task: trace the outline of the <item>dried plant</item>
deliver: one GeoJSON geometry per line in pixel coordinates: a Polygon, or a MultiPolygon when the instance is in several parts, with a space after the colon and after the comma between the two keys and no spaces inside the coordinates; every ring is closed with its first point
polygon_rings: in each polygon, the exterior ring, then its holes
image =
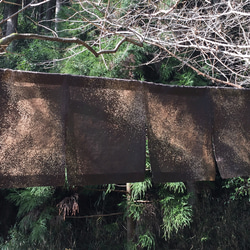
{"type": "Polygon", "coordinates": [[[79,213],[78,196],[77,192],[76,194],[73,195],[69,197],[66,197],[60,202],[55,206],[59,208],[59,215],[62,215],[64,220],[65,220],[66,216],[73,215],[71,216],[75,216],[77,211],[77,213],[79,213]]]}

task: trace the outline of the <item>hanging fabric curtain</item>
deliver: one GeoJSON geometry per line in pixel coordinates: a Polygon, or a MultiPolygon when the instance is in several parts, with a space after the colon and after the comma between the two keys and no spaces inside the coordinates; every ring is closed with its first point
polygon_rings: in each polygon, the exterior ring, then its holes
{"type": "Polygon", "coordinates": [[[240,90],[224,88],[210,88],[210,95],[212,100],[213,114],[213,126],[212,130],[214,141],[215,156],[221,178],[229,178],[241,176],[250,176],[250,89],[246,89],[240,90]]]}
{"type": "Polygon", "coordinates": [[[64,185],[65,165],[65,160],[64,125],[62,113],[62,109],[64,105],[63,95],[62,76],[57,76],[57,79],[50,78],[47,74],[42,74],[28,73],[8,70],[6,71],[1,70],[0,73],[0,187],[4,188],[53,185],[58,186],[64,185]]]}
{"type": "Polygon", "coordinates": [[[210,181],[215,179],[216,171],[211,142],[212,133],[211,128],[211,108],[209,98],[207,94],[209,90],[208,88],[192,88],[161,85],[156,85],[152,84],[148,86],[147,102],[148,106],[148,134],[150,157],[154,181],[158,182],[185,181],[193,180],[194,181],[210,181]]]}
{"type": "Polygon", "coordinates": [[[87,185],[111,183],[120,183],[144,181],[145,157],[145,125],[146,121],[145,102],[145,98],[143,84],[133,81],[119,80],[98,78],[69,76],[67,81],[69,86],[69,109],[66,124],[67,166],[67,170],[69,183],[76,185],[87,185]]]}
{"type": "Polygon", "coordinates": [[[200,87],[188,87],[172,86],[127,80],[30,72],[7,70],[0,70],[0,188],[39,186],[63,186],[66,179],[70,185],[91,185],[111,183],[120,183],[141,181],[144,179],[146,151],[146,137],[148,141],[152,173],[154,182],[181,181],[212,181],[218,173],[223,178],[227,178],[250,175],[250,89],[239,89],[200,87]]]}
{"type": "Polygon", "coordinates": [[[131,81],[62,75],[25,72],[8,70],[1,70],[0,101],[0,187],[19,187],[52,185],[53,186],[63,186],[65,179],[65,169],[67,173],[67,179],[70,185],[89,185],[111,183],[143,181],[144,177],[145,157],[145,126],[146,120],[144,86],[135,81],[131,81]]]}

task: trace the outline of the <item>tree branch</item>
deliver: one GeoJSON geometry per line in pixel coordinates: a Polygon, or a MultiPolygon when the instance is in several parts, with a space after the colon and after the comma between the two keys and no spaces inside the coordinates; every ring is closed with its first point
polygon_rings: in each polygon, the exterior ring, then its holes
{"type": "MultiPolygon", "coordinates": [[[[230,82],[221,80],[210,76],[200,71],[196,68],[187,62],[185,62],[185,65],[189,67],[197,73],[197,74],[202,76],[206,78],[215,82],[231,86],[237,88],[242,88],[241,86],[230,82]]],[[[156,46],[164,50],[165,51],[171,56],[175,58],[181,62],[183,62],[183,59],[179,57],[164,47],[158,44],[153,44],[156,46]]]]}
{"type": "Polygon", "coordinates": [[[122,212],[116,212],[118,213],[103,214],[96,215],[82,216],[66,216],[66,218],[82,219],[87,218],[103,217],[115,216],[125,214],[122,212]]]}
{"type": "MultiPolygon", "coordinates": [[[[217,1],[214,5],[209,1],[182,1],[178,0],[172,1],[172,6],[160,1],[151,1],[139,0],[126,6],[122,5],[120,1],[114,4],[112,1],[97,0],[95,1],[83,0],[72,1],[71,9],[75,14],[69,13],[67,18],[60,20],[63,22],[69,22],[76,25],[76,28],[72,29],[78,33],[77,37],[90,31],[95,29],[95,33],[90,36],[92,40],[87,42],[75,37],[52,37],[47,35],[29,34],[12,34],[0,40],[0,53],[4,51],[13,40],[22,39],[38,39],[80,45],[84,47],[97,57],[103,54],[116,53],[124,42],[128,42],[142,47],[144,43],[156,46],[161,50],[174,57],[183,64],[191,68],[198,74],[214,82],[231,86],[239,89],[243,85],[250,85],[250,79],[249,73],[250,67],[250,59],[249,50],[250,46],[249,27],[249,12],[247,3],[239,0],[233,1],[217,1]],[[114,49],[101,49],[106,47],[109,40],[113,42],[113,37],[122,39],[114,45],[114,49]],[[96,45],[99,44],[99,52],[96,45]]],[[[36,4],[35,0],[31,0],[31,3],[23,8],[36,4]]],[[[44,4],[47,0],[41,0],[39,4],[44,4]]],[[[64,29],[57,32],[64,32],[64,29]]],[[[7,20],[6,18],[0,24],[7,20]]]]}
{"type": "Polygon", "coordinates": [[[143,44],[137,41],[130,38],[124,37],[116,46],[113,50],[103,50],[97,51],[85,42],[78,38],[68,38],[56,37],[41,35],[29,33],[17,34],[19,33],[13,33],[8,36],[4,37],[0,40],[0,52],[3,52],[10,43],[15,40],[26,39],[36,39],[49,41],[65,43],[68,43],[81,45],[87,48],[91,53],[97,57],[102,54],[105,54],[116,53],[117,51],[123,43],[127,41],[128,42],[132,43],[138,46],[143,46],[143,44]]]}

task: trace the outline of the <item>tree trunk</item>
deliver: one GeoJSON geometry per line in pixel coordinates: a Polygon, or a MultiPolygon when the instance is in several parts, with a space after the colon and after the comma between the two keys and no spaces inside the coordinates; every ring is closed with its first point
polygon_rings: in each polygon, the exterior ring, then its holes
{"type": "Polygon", "coordinates": [[[186,184],[187,192],[190,193],[189,202],[189,204],[193,206],[195,205],[197,201],[197,197],[196,182],[192,181],[187,181],[186,184]]]}
{"type": "MultiPolygon", "coordinates": [[[[7,36],[13,33],[16,33],[17,31],[17,27],[18,15],[14,15],[13,17],[8,19],[7,22],[6,27],[6,31],[5,35],[7,36]]],[[[5,5],[7,16],[8,17],[12,16],[13,14],[17,12],[21,3],[21,1],[20,0],[16,0],[12,2],[14,3],[12,4],[7,4],[5,5]]]]}
{"type": "Polygon", "coordinates": [[[52,20],[50,20],[54,17],[55,13],[55,7],[56,1],[54,0],[52,0],[48,2],[46,6],[46,25],[51,28],[52,20]]]}
{"type": "Polygon", "coordinates": [[[58,15],[60,11],[61,7],[61,0],[56,0],[55,16],[55,30],[57,33],[58,29],[58,25],[59,19],[58,15]]]}
{"type": "MultiPolygon", "coordinates": [[[[10,3],[5,3],[4,14],[5,18],[12,17],[8,19],[5,25],[3,33],[4,36],[7,36],[13,33],[17,33],[18,15],[14,15],[18,10],[21,5],[21,0],[15,0],[10,3]]],[[[16,46],[16,42],[12,42],[9,47],[8,45],[8,50],[13,52],[14,51],[16,46]]]]}
{"type": "MultiPolygon", "coordinates": [[[[128,246],[129,248],[129,243],[133,241],[134,237],[135,229],[135,222],[132,217],[131,218],[128,214],[127,219],[127,240],[128,246]]],[[[131,184],[129,183],[127,183],[126,186],[127,197],[128,207],[127,209],[129,210],[129,205],[131,197],[131,184]]]]}

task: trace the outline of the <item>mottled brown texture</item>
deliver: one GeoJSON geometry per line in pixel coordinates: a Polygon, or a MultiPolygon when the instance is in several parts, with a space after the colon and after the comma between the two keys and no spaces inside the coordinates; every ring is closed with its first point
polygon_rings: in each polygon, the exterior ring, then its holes
{"type": "Polygon", "coordinates": [[[50,185],[57,186],[64,185],[66,167],[68,180],[70,185],[88,185],[109,183],[143,181],[144,177],[145,157],[145,125],[146,121],[145,106],[145,98],[143,84],[135,81],[129,81],[65,75],[24,72],[8,70],[1,71],[0,86],[0,125],[0,187],[20,187],[50,185]]]}
{"type": "Polygon", "coordinates": [[[47,75],[27,73],[7,70],[9,71],[1,71],[0,84],[0,115],[1,113],[0,123],[0,187],[18,187],[56,185],[64,185],[64,172],[65,160],[62,115],[62,86],[59,81],[50,82],[47,75]]]}
{"type": "Polygon", "coordinates": [[[239,90],[224,88],[210,89],[210,93],[212,101],[214,119],[213,120],[213,143],[217,165],[222,178],[229,178],[241,176],[250,176],[250,89],[239,90]]]}
{"type": "Polygon", "coordinates": [[[65,179],[65,169],[67,169],[67,177],[70,185],[87,185],[111,183],[120,183],[142,181],[144,177],[145,163],[145,139],[147,133],[149,144],[150,156],[153,178],[156,182],[179,181],[210,181],[215,179],[216,167],[223,178],[242,176],[250,176],[250,89],[239,90],[224,88],[194,87],[181,87],[126,80],[54,74],[36,73],[7,70],[0,70],[0,188],[39,186],[63,186],[65,179]]]}
{"type": "Polygon", "coordinates": [[[190,180],[197,181],[207,180],[210,181],[215,179],[215,166],[211,144],[211,127],[210,104],[207,92],[208,88],[193,88],[159,85],[148,85],[148,131],[150,158],[153,172],[153,178],[155,182],[178,181],[186,181],[190,180]]]}
{"type": "Polygon", "coordinates": [[[92,78],[74,77],[70,82],[70,102],[69,117],[67,126],[68,130],[67,134],[68,156],[68,176],[69,182],[79,185],[83,185],[113,183],[120,183],[140,181],[144,181],[145,159],[145,125],[146,121],[145,106],[145,97],[142,84],[138,82],[112,79],[101,79],[92,78]]]}

